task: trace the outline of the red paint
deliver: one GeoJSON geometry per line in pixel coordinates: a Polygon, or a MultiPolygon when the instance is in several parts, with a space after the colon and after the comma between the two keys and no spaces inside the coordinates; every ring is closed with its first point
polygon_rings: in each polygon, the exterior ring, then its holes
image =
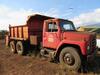
{"type": "MultiPolygon", "coordinates": [[[[87,55],[87,47],[92,41],[92,39],[95,39],[94,35],[90,33],[81,32],[73,31],[69,31],[63,32],[61,31],[61,27],[58,25],[60,25],[59,21],[63,21],[64,20],[56,19],[52,19],[54,20],[49,20],[45,21],[43,31],[43,47],[52,48],[56,50],[57,50],[64,44],[66,44],[67,47],[67,44],[74,45],[76,45],[80,47],[81,52],[83,55],[87,55]],[[48,32],[47,30],[48,22],[52,21],[50,22],[56,22],[56,23],[58,26],[58,31],[56,32],[48,32]],[[48,42],[49,38],[51,38],[51,43],[49,40],[48,42]],[[53,38],[54,41],[52,41],[53,38]]],[[[95,50],[95,48],[91,48],[92,50],[91,51],[95,50]]],[[[95,46],[96,48],[96,45],[95,46]]]]}

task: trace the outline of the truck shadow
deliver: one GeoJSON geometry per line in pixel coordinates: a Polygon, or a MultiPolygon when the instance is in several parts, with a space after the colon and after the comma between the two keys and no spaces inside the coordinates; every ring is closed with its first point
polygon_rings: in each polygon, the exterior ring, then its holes
{"type": "Polygon", "coordinates": [[[33,45],[32,45],[28,48],[29,50],[27,54],[30,56],[37,57],[41,56],[40,55],[40,49],[37,47],[33,45]]]}

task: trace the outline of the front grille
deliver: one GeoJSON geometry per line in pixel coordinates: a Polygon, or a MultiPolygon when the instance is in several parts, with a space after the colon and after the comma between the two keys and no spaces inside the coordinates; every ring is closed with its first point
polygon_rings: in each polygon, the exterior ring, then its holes
{"type": "Polygon", "coordinates": [[[95,47],[96,45],[96,39],[93,39],[91,42],[91,47],[95,47]]]}
{"type": "Polygon", "coordinates": [[[90,45],[91,51],[90,49],[90,53],[94,52],[94,51],[96,47],[96,39],[94,37],[91,41],[90,45]]]}

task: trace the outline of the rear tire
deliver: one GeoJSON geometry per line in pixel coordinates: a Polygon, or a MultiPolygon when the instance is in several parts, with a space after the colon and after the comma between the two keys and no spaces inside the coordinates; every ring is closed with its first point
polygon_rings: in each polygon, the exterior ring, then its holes
{"type": "Polygon", "coordinates": [[[24,46],[22,41],[18,41],[16,45],[16,49],[18,54],[20,55],[24,55],[25,51],[24,53],[24,46]]]}
{"type": "Polygon", "coordinates": [[[62,50],[60,54],[59,60],[62,66],[62,68],[63,68],[70,71],[78,71],[81,67],[81,58],[79,54],[76,49],[77,48],[70,47],[66,47],[63,49],[62,50]]]}
{"type": "Polygon", "coordinates": [[[16,53],[16,48],[15,43],[16,42],[12,41],[10,43],[10,48],[12,53],[16,53]]]}

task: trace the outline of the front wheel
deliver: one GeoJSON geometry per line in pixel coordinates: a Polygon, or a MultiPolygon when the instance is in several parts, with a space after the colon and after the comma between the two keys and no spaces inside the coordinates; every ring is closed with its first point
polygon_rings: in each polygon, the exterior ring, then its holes
{"type": "Polygon", "coordinates": [[[59,57],[60,62],[64,69],[65,69],[72,71],[78,71],[81,67],[81,59],[79,54],[76,49],[77,48],[70,47],[66,47],[63,49],[62,50],[59,57]]]}

